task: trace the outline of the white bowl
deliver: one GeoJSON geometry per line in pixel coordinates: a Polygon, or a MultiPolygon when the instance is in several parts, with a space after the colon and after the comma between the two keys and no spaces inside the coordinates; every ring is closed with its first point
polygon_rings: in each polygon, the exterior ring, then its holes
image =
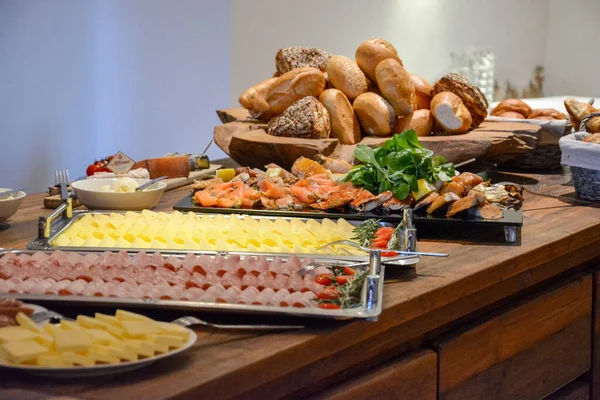
{"type": "MultiPolygon", "coordinates": [[[[0,222],[8,220],[11,216],[15,214],[19,207],[23,199],[27,194],[21,191],[13,195],[10,199],[6,199],[4,200],[0,199],[0,222]]],[[[5,191],[10,190],[5,188],[0,188],[0,193],[5,191]]]]}
{"type": "MultiPolygon", "coordinates": [[[[142,191],[120,193],[101,191],[101,188],[115,182],[120,178],[103,178],[99,179],[82,180],[74,182],[71,185],[80,203],[92,210],[137,210],[150,209],[159,202],[164,192],[167,185],[161,181],[142,191]]],[[[148,179],[133,179],[139,186],[149,181],[148,179]]]]}

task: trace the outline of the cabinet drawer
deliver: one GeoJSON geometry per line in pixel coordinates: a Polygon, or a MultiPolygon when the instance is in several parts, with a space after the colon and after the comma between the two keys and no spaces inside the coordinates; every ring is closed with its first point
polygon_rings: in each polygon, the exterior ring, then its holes
{"type": "Polygon", "coordinates": [[[560,388],[589,370],[591,349],[591,319],[592,285],[591,274],[579,278],[560,285],[551,286],[540,293],[517,303],[442,340],[436,346],[439,359],[439,391],[441,400],[493,398],[497,400],[507,399],[541,399],[560,388]]]}
{"type": "Polygon", "coordinates": [[[405,399],[436,400],[437,382],[437,354],[429,350],[422,350],[389,362],[362,376],[353,378],[312,398],[315,399],[340,400],[348,399],[376,399],[380,400],[405,399]]]}

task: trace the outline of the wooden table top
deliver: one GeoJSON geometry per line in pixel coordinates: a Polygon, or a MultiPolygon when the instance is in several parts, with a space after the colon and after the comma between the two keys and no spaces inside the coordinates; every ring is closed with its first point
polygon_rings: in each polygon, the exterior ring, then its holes
{"type": "MultiPolygon", "coordinates": [[[[419,241],[419,250],[450,253],[448,258],[422,258],[415,271],[406,271],[391,275],[388,271],[384,294],[384,311],[377,322],[358,321],[340,321],[312,326],[304,330],[272,334],[199,330],[199,341],[190,351],[140,370],[116,376],[89,379],[57,380],[4,372],[0,381],[0,399],[11,398],[52,399],[62,398],[119,400],[136,398],[148,400],[249,397],[254,398],[300,396],[366,369],[371,365],[404,352],[415,338],[422,342],[425,334],[460,318],[491,302],[496,301],[551,277],[600,257],[600,207],[574,202],[568,175],[514,175],[537,194],[525,193],[523,234],[521,246],[458,243],[449,241],[419,241]],[[563,195],[562,199],[548,197],[540,194],[563,195]]],[[[0,223],[0,247],[23,248],[36,235],[38,216],[50,213],[42,207],[43,194],[26,196],[17,214],[6,223],[0,223]]],[[[168,210],[187,193],[187,187],[165,193],[156,210],[168,210]]]]}

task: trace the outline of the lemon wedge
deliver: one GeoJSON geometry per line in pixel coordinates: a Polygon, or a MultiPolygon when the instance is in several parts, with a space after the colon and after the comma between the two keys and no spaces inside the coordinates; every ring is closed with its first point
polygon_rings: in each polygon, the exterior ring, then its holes
{"type": "Polygon", "coordinates": [[[433,191],[437,191],[436,190],[435,186],[434,186],[424,179],[420,179],[417,181],[418,185],[418,189],[415,193],[413,190],[412,194],[416,202],[417,201],[427,195],[433,191]]]}
{"type": "Polygon", "coordinates": [[[220,169],[216,171],[216,177],[221,179],[223,182],[227,182],[232,180],[235,176],[235,170],[231,168],[226,168],[224,169],[220,169]]]}

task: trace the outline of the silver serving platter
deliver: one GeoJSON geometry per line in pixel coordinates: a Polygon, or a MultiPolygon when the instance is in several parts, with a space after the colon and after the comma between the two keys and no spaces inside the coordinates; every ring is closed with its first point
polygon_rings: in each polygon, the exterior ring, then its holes
{"type": "MultiPolygon", "coordinates": [[[[147,248],[94,247],[80,247],[56,246],[51,242],[78,220],[86,215],[124,213],[123,211],[71,211],[64,208],[57,209],[48,217],[41,217],[39,222],[38,237],[31,241],[26,247],[31,250],[51,250],[58,249],[66,251],[87,252],[119,251],[136,252],[144,251],[150,253],[157,251],[169,255],[180,253],[235,255],[242,255],[247,254],[284,257],[292,255],[288,253],[254,253],[239,251],[217,251],[147,248]]],[[[367,256],[334,255],[302,253],[293,255],[301,256],[310,256],[331,261],[365,261],[367,256]]],[[[419,256],[385,263],[389,266],[399,266],[412,267],[421,260],[419,256]]],[[[313,218],[265,216],[247,215],[256,220],[265,219],[273,220],[280,218],[285,220],[298,219],[305,221],[313,218]]],[[[202,214],[213,218],[218,215],[229,219],[230,215],[214,214],[202,214]]],[[[352,224],[357,225],[364,221],[347,221],[352,224]]],[[[382,223],[383,225],[392,226],[392,224],[382,223]]],[[[246,215],[235,215],[244,218],[246,215]]]]}
{"type": "MultiPolygon", "coordinates": [[[[361,304],[354,308],[333,310],[314,307],[303,308],[217,303],[212,303],[193,301],[104,297],[78,296],[70,296],[39,294],[0,293],[0,297],[9,297],[31,302],[39,301],[63,305],[76,306],[130,308],[140,308],[164,310],[181,310],[193,312],[209,311],[216,312],[255,314],[333,319],[342,319],[363,318],[375,322],[382,311],[382,304],[384,273],[385,267],[381,262],[380,253],[374,251],[367,257],[358,258],[362,261],[369,260],[369,273],[365,279],[361,297],[361,304]]],[[[309,257],[313,260],[326,262],[335,265],[344,265],[350,260],[324,256],[318,257],[302,254],[297,254],[300,259],[309,257]]],[[[270,261],[276,256],[285,261],[290,255],[247,253],[240,252],[235,254],[245,257],[263,255],[270,261]]],[[[10,251],[16,254],[34,254],[36,251],[24,250],[0,249],[0,258],[10,251]]],[[[187,252],[167,252],[161,251],[161,254],[182,258],[186,256],[187,252]]],[[[214,257],[218,252],[193,252],[198,255],[205,254],[214,257]]],[[[84,256],[87,252],[78,251],[84,256]]],[[[127,251],[133,256],[135,252],[127,251]]]]}

